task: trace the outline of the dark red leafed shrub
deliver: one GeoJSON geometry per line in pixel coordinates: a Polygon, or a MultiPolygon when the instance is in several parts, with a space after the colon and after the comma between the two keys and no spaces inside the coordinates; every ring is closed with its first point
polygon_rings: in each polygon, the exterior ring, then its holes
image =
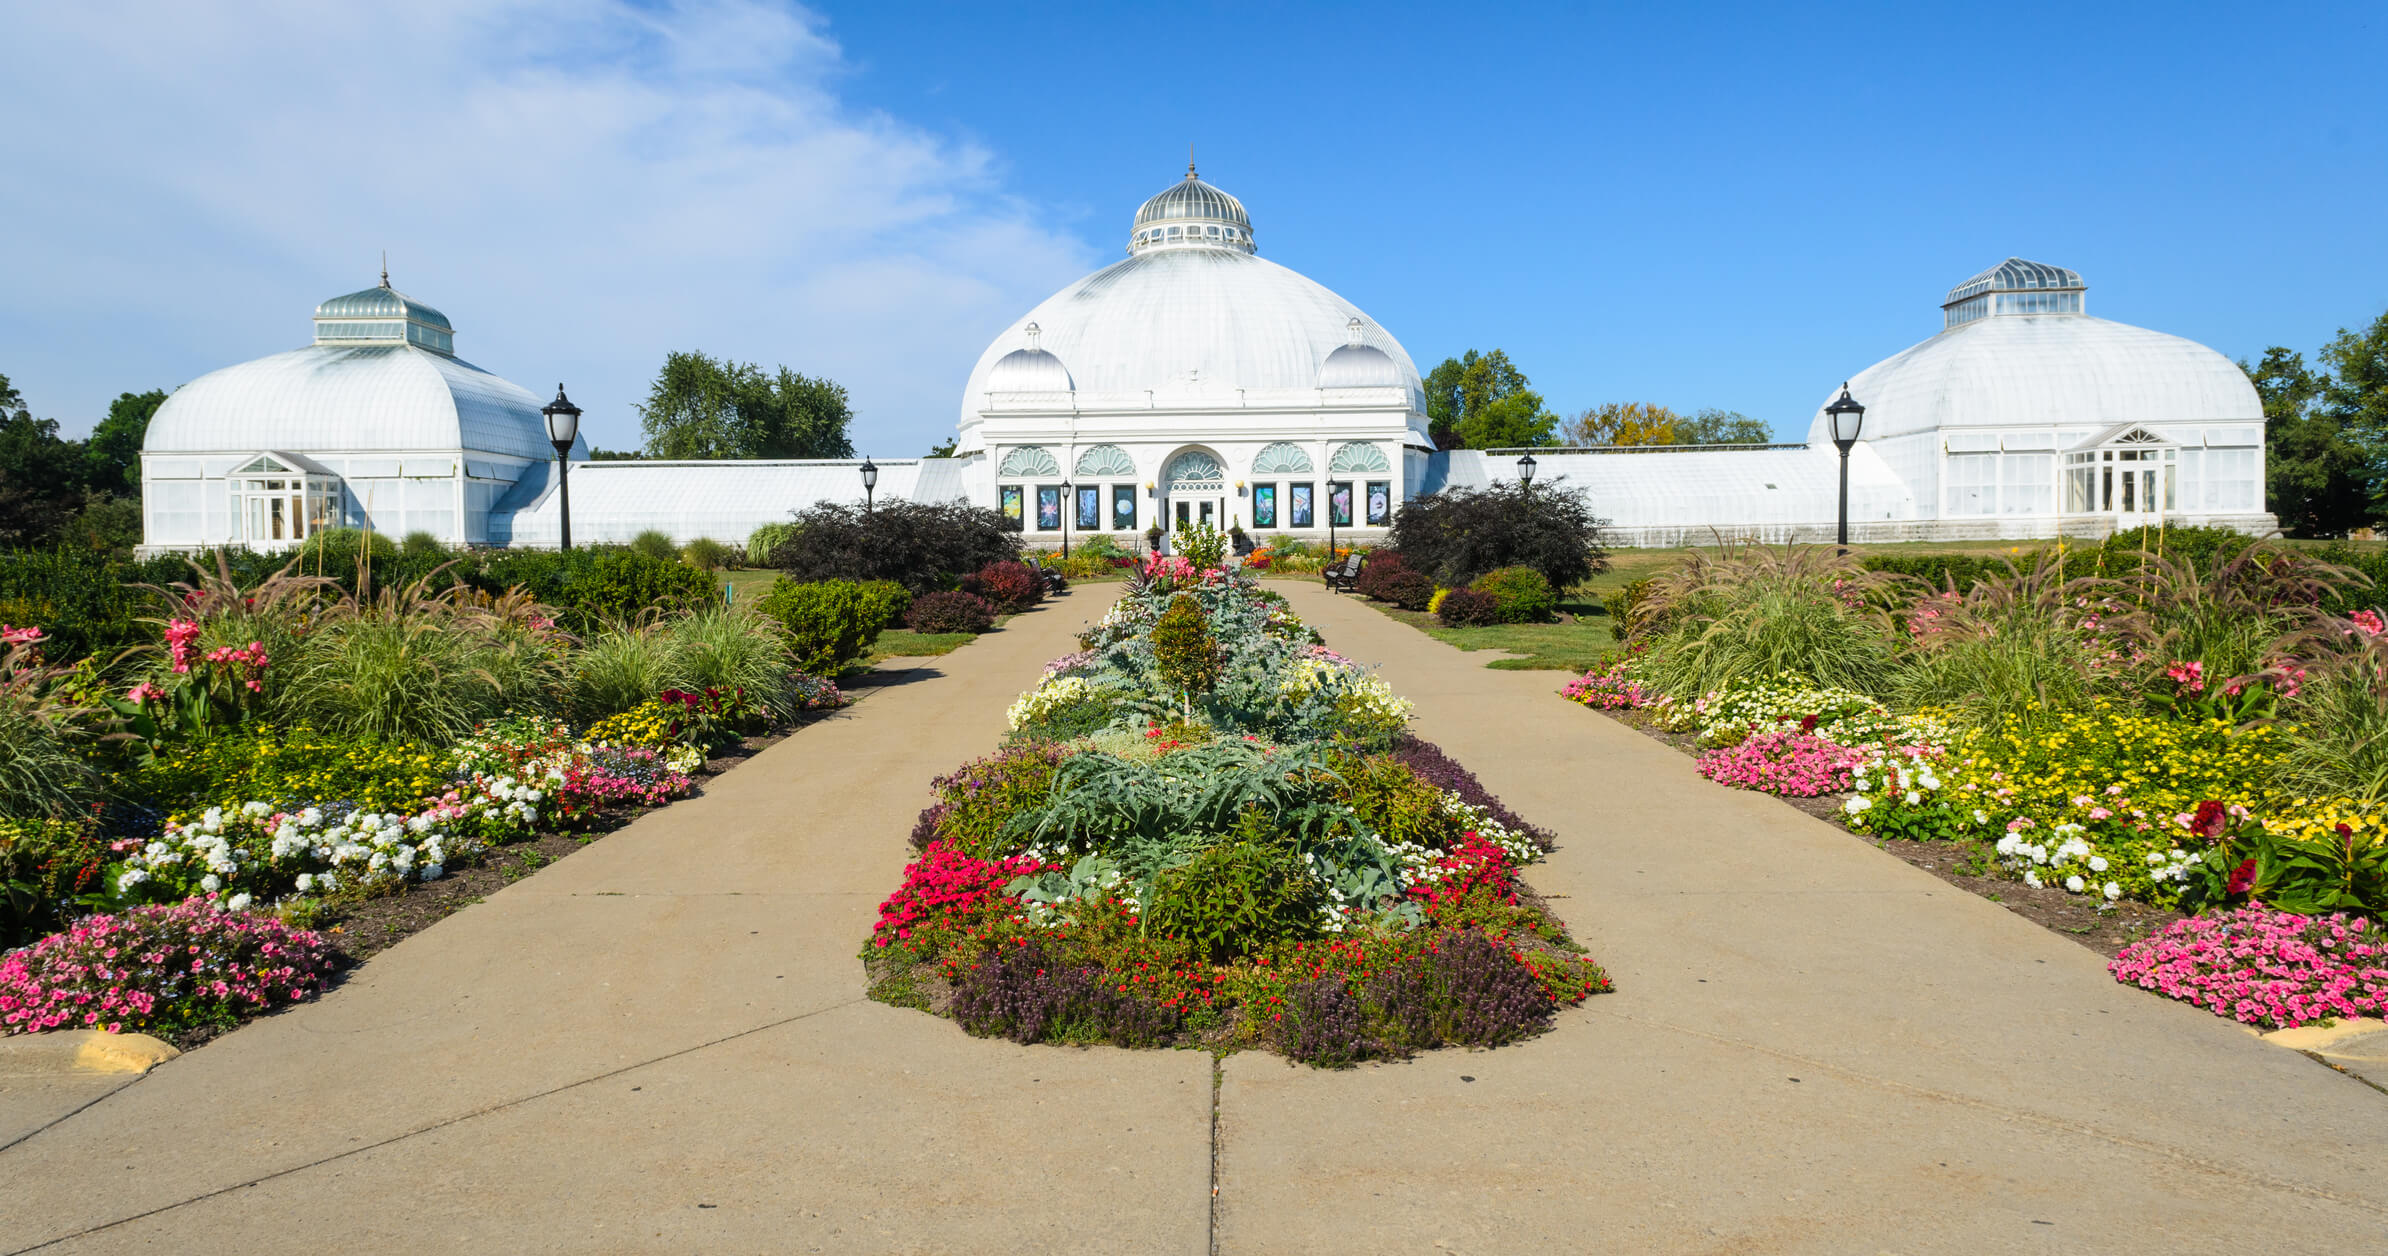
{"type": "Polygon", "coordinates": [[[1016,613],[1035,605],[1043,596],[1044,584],[1036,569],[1019,562],[996,562],[982,567],[976,575],[978,587],[975,591],[1005,613],[1016,613]]]}
{"type": "Polygon", "coordinates": [[[1437,612],[1438,620],[1447,627],[1487,626],[1501,622],[1499,602],[1493,595],[1463,588],[1452,590],[1445,595],[1437,612]]]}
{"type": "Polygon", "coordinates": [[[1121,1046],[1147,1047],[1164,1045],[1180,1026],[1177,1012],[1122,992],[1108,983],[1101,968],[1075,965],[1048,955],[1040,945],[997,947],[959,975],[949,1009],[958,1023],[973,1035],[1006,1038],[1022,1043],[1046,1041],[1102,1041],[1121,1046]]]}
{"type": "Polygon", "coordinates": [[[1424,610],[1432,600],[1437,587],[1431,577],[1408,566],[1398,553],[1379,551],[1370,554],[1355,584],[1355,590],[1365,596],[1409,610],[1424,610]]]}
{"type": "Polygon", "coordinates": [[[984,633],[993,627],[996,609],[987,599],[965,592],[951,591],[926,594],[914,599],[905,616],[906,625],[918,633],[984,633]]]}
{"type": "Polygon", "coordinates": [[[1556,848],[1555,834],[1531,823],[1504,806],[1469,770],[1449,757],[1434,744],[1415,737],[1404,736],[1395,743],[1391,756],[1436,789],[1457,793],[1468,804],[1488,811],[1493,818],[1512,831],[1526,836],[1546,851],[1556,848]]]}

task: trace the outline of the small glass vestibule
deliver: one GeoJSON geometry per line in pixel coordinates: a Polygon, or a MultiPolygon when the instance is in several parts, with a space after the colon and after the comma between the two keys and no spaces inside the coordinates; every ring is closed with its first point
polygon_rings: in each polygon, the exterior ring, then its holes
{"type": "Polygon", "coordinates": [[[259,550],[288,545],[338,525],[343,514],[343,488],[337,476],[308,472],[276,454],[262,454],[234,470],[228,480],[235,539],[259,550]]]}
{"type": "Polygon", "coordinates": [[[2067,453],[2065,472],[2065,513],[2070,514],[2104,514],[2113,516],[2120,527],[2159,522],[2174,506],[2179,469],[2179,447],[2144,430],[2134,428],[2115,438],[2067,453]]]}

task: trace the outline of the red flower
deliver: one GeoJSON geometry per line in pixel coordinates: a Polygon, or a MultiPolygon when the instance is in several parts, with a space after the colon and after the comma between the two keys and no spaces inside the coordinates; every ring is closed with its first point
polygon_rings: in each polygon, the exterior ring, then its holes
{"type": "Polygon", "coordinates": [[[2191,832],[2201,837],[2214,838],[2221,835],[2228,822],[2227,811],[2223,804],[2214,800],[2206,800],[2199,804],[2190,826],[2191,832]]]}
{"type": "Polygon", "coordinates": [[[2252,887],[2256,879],[2257,861],[2253,858],[2248,858],[2236,867],[2229,877],[2226,888],[2226,895],[2233,896],[2246,892],[2252,887]]]}

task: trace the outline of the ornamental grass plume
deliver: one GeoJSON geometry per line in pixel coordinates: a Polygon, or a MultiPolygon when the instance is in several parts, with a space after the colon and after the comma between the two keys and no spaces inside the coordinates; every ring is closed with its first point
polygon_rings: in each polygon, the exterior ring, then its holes
{"type": "Polygon", "coordinates": [[[2117,980],[2207,1009],[2218,1015],[2267,1031],[2327,1019],[2388,1014],[2388,934],[2371,921],[2341,913],[2310,917],[2253,905],[2244,908],[2178,921],[2159,934],[2126,947],[2109,966],[2117,980]]]}

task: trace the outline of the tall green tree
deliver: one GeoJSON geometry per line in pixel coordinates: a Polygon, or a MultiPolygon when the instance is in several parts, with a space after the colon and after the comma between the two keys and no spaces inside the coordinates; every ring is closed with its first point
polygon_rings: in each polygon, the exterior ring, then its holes
{"type": "Polygon", "coordinates": [[[2338,407],[2330,402],[2335,383],[2327,372],[2311,369],[2300,354],[2278,345],[2267,349],[2258,364],[2239,363],[2257,390],[2265,415],[2266,485],[2269,506],[2287,532],[2303,536],[2337,536],[2368,523],[2373,514],[2371,499],[2377,479],[2377,457],[2351,433],[2338,407]]]}
{"type": "Polygon", "coordinates": [[[94,492],[138,493],[140,488],[139,456],[150,420],[168,395],[163,389],[139,393],[124,392],[110,404],[108,413],[96,426],[85,444],[90,486],[94,492]]]}
{"type": "Polygon", "coordinates": [[[82,443],[60,439],[56,420],[34,418],[17,389],[5,375],[0,375],[0,546],[42,545],[54,541],[81,504],[87,471],[82,443]]]}
{"type": "Polygon", "coordinates": [[[1705,407],[1679,423],[1680,443],[1704,445],[1731,444],[1763,444],[1773,442],[1772,428],[1765,422],[1734,411],[1705,407]]]}
{"type": "Polygon", "coordinates": [[[852,416],[847,390],[830,380],[805,376],[782,366],[770,375],[754,364],[714,359],[700,352],[672,352],[668,357],[640,410],[648,455],[668,459],[780,458],[843,458],[854,454],[847,432],[852,416]]]}
{"type": "Polygon", "coordinates": [[[1432,370],[1424,382],[1430,437],[1442,448],[1492,448],[1551,444],[1559,422],[1558,416],[1548,411],[1540,394],[1533,391],[1525,374],[1499,349],[1482,354],[1472,349],[1459,358],[1448,358],[1432,370]]]}

